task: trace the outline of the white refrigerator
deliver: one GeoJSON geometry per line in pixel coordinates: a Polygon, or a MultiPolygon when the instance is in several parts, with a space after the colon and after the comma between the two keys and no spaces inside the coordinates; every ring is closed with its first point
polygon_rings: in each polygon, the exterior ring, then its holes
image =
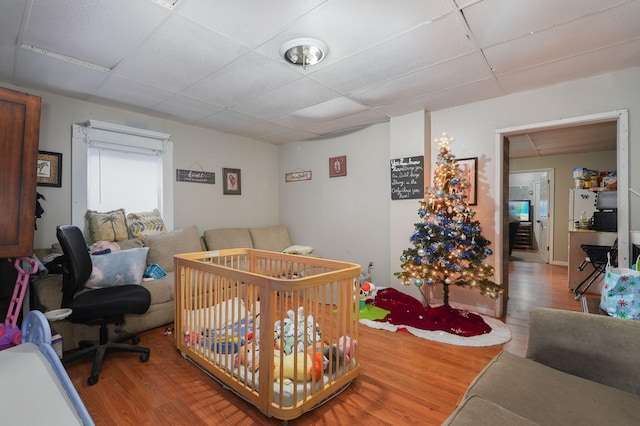
{"type": "Polygon", "coordinates": [[[584,189],[571,189],[569,196],[569,230],[576,230],[576,222],[580,221],[584,212],[586,218],[591,219],[596,209],[596,199],[597,193],[584,189]]]}

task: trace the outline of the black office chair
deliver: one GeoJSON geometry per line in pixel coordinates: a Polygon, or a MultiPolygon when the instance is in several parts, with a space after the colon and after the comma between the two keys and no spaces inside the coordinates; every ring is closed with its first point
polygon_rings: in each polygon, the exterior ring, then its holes
{"type": "Polygon", "coordinates": [[[150,303],[150,292],[140,285],[125,285],[87,290],[84,286],[92,272],[92,261],[83,235],[78,227],[69,225],[57,226],[57,237],[64,253],[62,267],[63,267],[62,308],[71,308],[73,313],[66,319],[73,323],[100,326],[99,341],[81,342],[80,349],[64,358],[63,362],[70,362],[83,357],[95,355],[90,377],[87,384],[92,385],[98,383],[98,378],[105,355],[109,352],[140,352],[140,362],[148,361],[150,352],[148,348],[136,346],[140,339],[135,335],[123,333],[113,340],[109,340],[108,324],[114,324],[119,334],[126,314],[143,314],[148,310],[150,303]],[[133,344],[121,343],[131,339],[133,344]]]}

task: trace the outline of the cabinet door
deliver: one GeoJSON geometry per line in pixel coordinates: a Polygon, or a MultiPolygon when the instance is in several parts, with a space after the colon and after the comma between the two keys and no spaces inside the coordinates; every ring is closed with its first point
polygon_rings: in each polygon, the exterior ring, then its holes
{"type": "Polygon", "coordinates": [[[0,87],[0,229],[0,258],[8,257],[29,256],[33,255],[33,246],[35,223],[36,182],[36,172],[39,137],[39,130],[41,98],[6,89],[0,87]]]}

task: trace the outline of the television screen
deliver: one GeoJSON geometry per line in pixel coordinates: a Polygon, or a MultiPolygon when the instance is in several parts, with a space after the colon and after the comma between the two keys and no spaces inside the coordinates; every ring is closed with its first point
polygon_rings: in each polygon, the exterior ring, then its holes
{"type": "Polygon", "coordinates": [[[509,200],[509,208],[510,214],[518,218],[522,222],[531,222],[531,200],[509,200]]]}

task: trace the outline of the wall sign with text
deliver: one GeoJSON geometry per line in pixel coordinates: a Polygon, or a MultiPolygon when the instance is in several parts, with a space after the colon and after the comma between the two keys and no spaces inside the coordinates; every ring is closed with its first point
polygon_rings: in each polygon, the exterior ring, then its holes
{"type": "Polygon", "coordinates": [[[176,181],[179,182],[204,183],[205,184],[215,184],[215,173],[198,170],[176,169],[176,181]]]}
{"type": "Polygon", "coordinates": [[[414,199],[420,199],[424,197],[424,156],[416,156],[394,159],[390,159],[391,179],[391,200],[414,199]]]}

